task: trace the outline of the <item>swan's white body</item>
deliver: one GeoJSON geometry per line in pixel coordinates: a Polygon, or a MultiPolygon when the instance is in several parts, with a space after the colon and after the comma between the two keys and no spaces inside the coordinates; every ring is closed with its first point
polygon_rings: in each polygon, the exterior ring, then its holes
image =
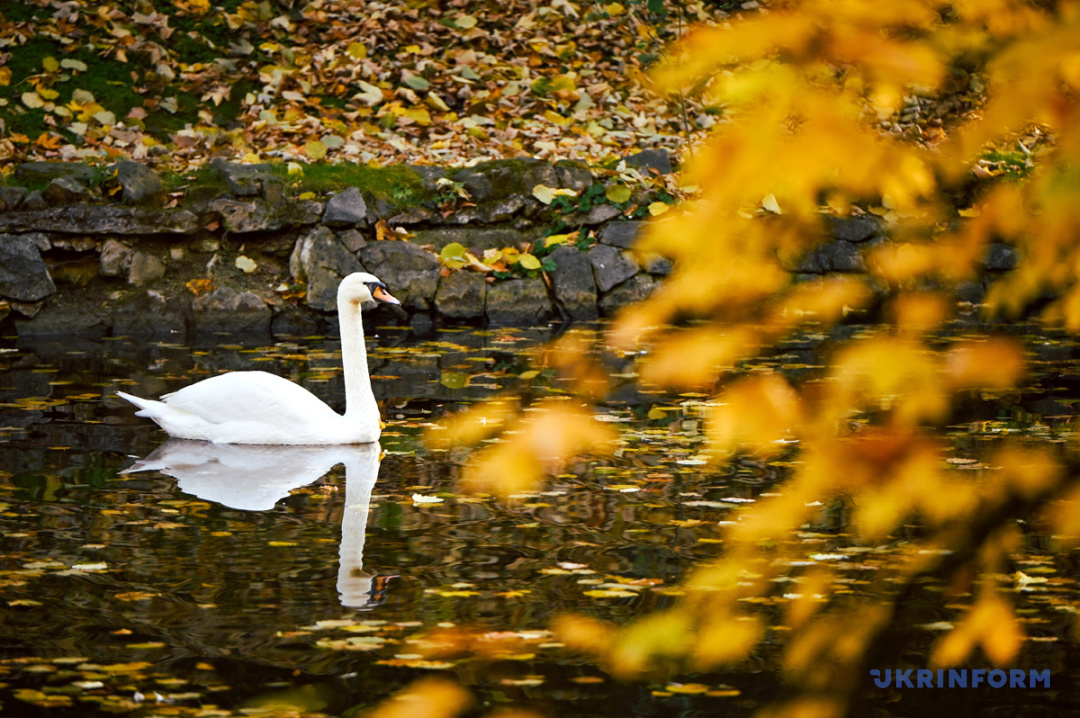
{"type": "Polygon", "coordinates": [[[161,397],[160,401],[144,399],[121,392],[116,393],[141,409],[135,415],[149,417],[172,437],[231,444],[316,445],[370,443],[378,440],[381,430],[378,407],[371,388],[361,317],[361,305],[378,301],[397,303],[375,276],[365,273],[355,273],[342,280],[337,297],[342,346],[342,356],[346,393],[346,411],[342,416],[305,389],[284,378],[261,371],[233,372],[215,376],[161,397]]]}

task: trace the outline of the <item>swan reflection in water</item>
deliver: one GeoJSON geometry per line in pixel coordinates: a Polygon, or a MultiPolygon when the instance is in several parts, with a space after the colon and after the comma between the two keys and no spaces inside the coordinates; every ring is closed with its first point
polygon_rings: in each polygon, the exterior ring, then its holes
{"type": "Polygon", "coordinates": [[[270,510],[292,490],[316,481],[338,464],[345,465],[346,486],[337,587],[342,605],[351,608],[369,608],[385,601],[386,584],[392,576],[373,576],[363,570],[363,554],[371,494],[377,478],[380,459],[379,443],[326,446],[286,446],[223,444],[183,439],[170,439],[145,458],[122,472],[158,471],[176,479],[180,490],[202,499],[219,503],[231,508],[250,511],[270,510]]]}

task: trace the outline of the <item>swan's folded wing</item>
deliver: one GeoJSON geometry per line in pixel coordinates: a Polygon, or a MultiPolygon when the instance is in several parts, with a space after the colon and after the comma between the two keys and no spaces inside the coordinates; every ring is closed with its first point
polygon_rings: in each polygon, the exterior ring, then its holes
{"type": "Polygon", "coordinates": [[[232,422],[265,422],[284,427],[341,418],[330,407],[302,387],[284,378],[261,371],[234,372],[209,378],[162,397],[169,408],[191,413],[212,424],[232,422]]]}

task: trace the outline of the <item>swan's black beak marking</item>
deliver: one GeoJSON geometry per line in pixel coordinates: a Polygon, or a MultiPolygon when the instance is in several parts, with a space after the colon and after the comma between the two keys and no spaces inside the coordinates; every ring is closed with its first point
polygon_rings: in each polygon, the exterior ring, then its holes
{"type": "Polygon", "coordinates": [[[371,292],[373,299],[379,302],[395,305],[400,305],[400,301],[391,295],[387,290],[384,284],[380,283],[369,283],[367,286],[371,292]]]}

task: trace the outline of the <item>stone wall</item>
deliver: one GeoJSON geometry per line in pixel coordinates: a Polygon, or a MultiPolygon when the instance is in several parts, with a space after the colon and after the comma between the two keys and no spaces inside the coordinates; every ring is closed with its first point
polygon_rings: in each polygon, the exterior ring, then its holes
{"type": "MultiPolygon", "coordinates": [[[[321,200],[292,198],[282,178],[261,165],[212,164],[221,182],[211,187],[190,187],[179,201],[165,202],[160,177],[142,165],[124,161],[110,168],[109,181],[95,188],[89,167],[59,163],[26,163],[14,175],[27,186],[0,186],[0,330],[21,334],[158,335],[198,332],[312,333],[334,322],[335,287],[343,276],[362,269],[379,276],[402,302],[405,314],[396,317],[421,331],[445,322],[533,325],[559,319],[588,320],[611,315],[626,304],[646,298],[673,268],[664,257],[640,257],[632,251],[644,224],[608,202],[561,213],[532,196],[535,185],[584,191],[605,178],[576,163],[548,163],[534,159],[487,162],[452,174],[452,179],[469,197],[447,211],[446,201],[395,202],[391,193],[364,193],[352,186],[321,200]],[[561,244],[549,255],[556,267],[544,277],[497,278],[469,270],[446,271],[439,265],[438,252],[453,241],[479,254],[490,248],[528,246],[556,226],[594,238],[588,246],[561,244]],[[387,227],[407,231],[405,240],[384,238],[387,227]]],[[[883,239],[882,226],[871,217],[832,221],[834,240],[805,256],[781,262],[788,271],[803,278],[834,272],[864,272],[863,251],[883,239]]],[[[671,172],[668,158],[652,151],[627,159],[643,171],[671,172]]],[[[433,196],[447,170],[420,167],[411,169],[433,196]]],[[[1000,246],[988,258],[988,269],[1009,269],[1016,261],[1009,248],[1000,246]]]]}

